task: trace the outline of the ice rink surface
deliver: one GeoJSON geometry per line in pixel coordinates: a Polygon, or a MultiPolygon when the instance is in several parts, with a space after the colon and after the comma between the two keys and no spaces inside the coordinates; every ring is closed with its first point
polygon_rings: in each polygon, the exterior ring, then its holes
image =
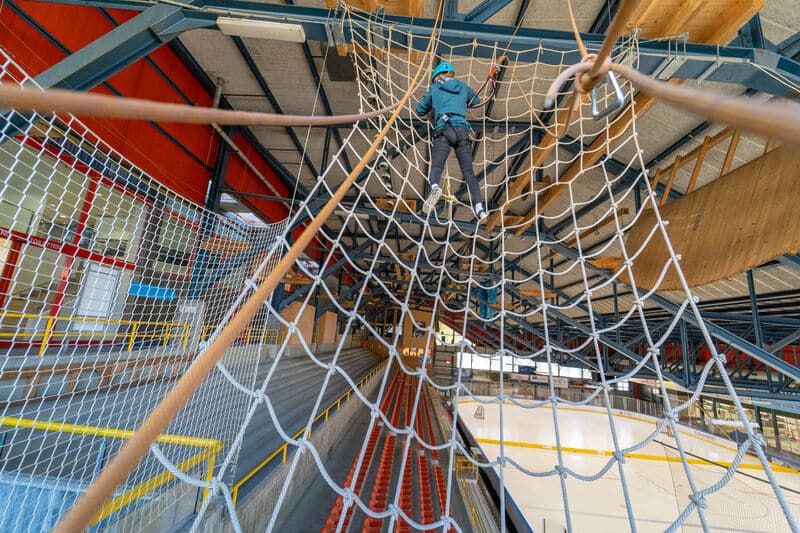
{"type": "MultiPolygon", "coordinates": [[[[680,457],[675,438],[662,431],[652,442],[626,455],[622,475],[616,462],[596,481],[583,481],[569,475],[566,481],[566,500],[574,532],[615,533],[631,530],[621,479],[624,474],[632,507],[636,530],[640,532],[665,531],[690,503],[691,490],[686,468],[680,457]]],[[[612,422],[620,450],[633,446],[647,439],[657,429],[658,419],[615,410],[612,417],[605,408],[561,406],[555,411],[549,406],[527,409],[506,402],[502,407],[504,455],[532,472],[551,472],[558,462],[555,426],[557,422],[563,465],[579,474],[589,476],[597,474],[611,460],[615,448],[611,428],[612,422]]],[[[776,533],[791,531],[761,465],[755,456],[746,455],[736,472],[724,487],[706,498],[705,518],[711,531],[776,533]]],[[[564,500],[559,476],[532,477],[509,463],[501,473],[512,497],[535,531],[539,532],[543,519],[565,526],[564,500]]],[[[698,490],[714,485],[724,476],[736,453],[735,443],[680,425],[679,438],[686,455],[692,480],[698,490]]],[[[475,416],[478,405],[474,399],[464,399],[459,402],[459,414],[490,460],[500,457],[500,407],[497,403],[485,405],[483,420],[475,416]]],[[[773,464],[773,471],[796,518],[800,515],[800,472],[773,464]]],[[[703,531],[695,509],[676,531],[703,531]]]]}

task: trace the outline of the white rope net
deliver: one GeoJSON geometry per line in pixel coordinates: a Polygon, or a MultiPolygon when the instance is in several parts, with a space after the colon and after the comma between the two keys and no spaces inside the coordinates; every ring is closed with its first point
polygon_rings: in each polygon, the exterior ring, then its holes
{"type": "MultiPolygon", "coordinates": [[[[474,163],[493,229],[478,227],[454,159],[447,164],[444,202],[427,218],[419,208],[426,193],[431,127],[412,113],[423,87],[387,134],[380,151],[318,238],[326,252],[315,267],[299,261],[296,268],[311,281],[287,297],[289,313],[272,313],[269,303],[175,420],[93,525],[98,529],[135,530],[181,526],[204,531],[222,527],[237,530],[470,530],[477,527],[464,472],[479,467],[495,476],[499,515],[517,508],[536,529],[547,516],[571,532],[593,530],[586,486],[613,487],[618,495],[611,530],[716,530],[742,484],[757,496],[766,517],[738,516],[736,526],[755,531],[798,531],[793,473],[772,471],[761,438],[741,404],[706,328],[698,326],[713,354],[687,403],[671,404],[660,359],[662,346],[686,314],[700,315],[688,286],[673,300],[679,310],[666,324],[652,325],[645,314],[659,286],[637,288],[632,266],[641,250],[626,247],[625,233],[647,208],[657,213],[650,239],[659,234],[669,243],[642,160],[629,86],[623,85],[625,107],[601,120],[593,120],[589,103],[582,104],[562,139],[553,136],[553,119],[540,108],[549,84],[576,54],[541,47],[511,54],[492,106],[469,116],[477,136],[474,163]],[[714,465],[703,464],[678,416],[696,402],[712,372],[724,384],[742,420],[745,438],[714,465]],[[370,415],[348,468],[318,439],[330,415],[349,398],[366,406],[370,415]],[[644,418],[648,431],[631,431],[615,402],[614,388],[641,374],[654,378],[664,404],[644,418]],[[631,486],[644,476],[634,463],[658,449],[674,481],[665,515],[649,519],[647,505],[631,486]],[[458,353],[455,366],[466,359],[491,361],[498,380],[490,388],[465,379],[465,371],[440,380],[431,371],[435,353],[458,353]],[[596,414],[608,445],[592,462],[575,450],[572,416],[582,410],[596,414]],[[316,479],[328,496],[313,503],[331,513],[318,525],[287,522],[309,479],[316,479]],[[587,368],[597,386],[567,397],[555,375],[557,365],[587,368]],[[515,396],[520,365],[546,369],[542,399],[524,400],[515,396]],[[338,315],[336,340],[331,344],[304,326],[310,316],[324,317],[327,310],[338,315]],[[530,445],[545,454],[532,461],[518,440],[523,425],[539,428],[549,436],[530,445]],[[540,491],[556,497],[547,509],[525,507],[525,492],[540,491]],[[622,258],[614,272],[598,269],[592,262],[610,256],[622,258]],[[389,360],[384,366],[352,342],[356,337],[389,360]],[[351,284],[336,288],[330,278],[342,268],[351,284]],[[621,334],[640,336],[637,346],[628,349],[618,341],[621,334]],[[624,372],[610,372],[610,359],[628,359],[624,372]],[[471,450],[463,431],[475,433],[482,450],[471,450]],[[760,478],[755,485],[739,478],[744,469],[760,478]],[[448,397],[453,412],[446,418],[438,402],[448,397]],[[437,323],[446,325],[458,335],[440,336],[437,323]],[[267,497],[258,496],[258,483],[271,486],[267,497]],[[608,296],[622,287],[613,311],[608,296]],[[604,138],[597,154],[585,148],[604,138]]],[[[23,116],[12,112],[2,118],[2,221],[4,258],[20,255],[3,304],[2,340],[10,349],[1,363],[3,443],[0,459],[0,525],[20,532],[51,527],[124,440],[266,274],[291,242],[291,233],[331,195],[347,170],[344,155],[357,160],[385,122],[379,118],[352,128],[324,174],[285,222],[260,229],[246,228],[175,197],[132,166],[72,117],[23,116]],[[104,187],[109,200],[82,211],[87,196],[104,187]]],[[[406,91],[421,56],[396,44],[411,38],[376,20],[349,11],[343,23],[369,37],[353,53],[362,112],[392,104],[406,91]]],[[[460,79],[476,87],[504,51],[467,43],[457,48],[437,43],[441,58],[452,62],[460,79]]],[[[2,82],[32,81],[3,55],[2,82]]],[[[621,44],[615,60],[637,66],[636,39],[621,44]]],[[[682,281],[678,258],[672,252],[661,274],[674,270],[682,281]]],[[[599,97],[601,109],[614,99],[609,92],[599,97]]]]}

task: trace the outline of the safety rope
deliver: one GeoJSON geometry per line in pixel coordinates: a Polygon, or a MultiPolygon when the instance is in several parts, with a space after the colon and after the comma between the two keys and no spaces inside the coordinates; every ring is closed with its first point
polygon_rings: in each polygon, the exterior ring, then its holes
{"type": "Polygon", "coordinates": [[[209,124],[247,126],[280,126],[284,127],[333,125],[353,123],[374,118],[385,114],[397,108],[398,104],[393,104],[377,110],[366,113],[326,116],[312,116],[279,114],[219,109],[158,102],[140,99],[73,91],[62,89],[40,89],[0,83],[0,107],[13,109],[22,113],[36,112],[41,113],[66,113],[81,116],[191,124],[209,124]]]}

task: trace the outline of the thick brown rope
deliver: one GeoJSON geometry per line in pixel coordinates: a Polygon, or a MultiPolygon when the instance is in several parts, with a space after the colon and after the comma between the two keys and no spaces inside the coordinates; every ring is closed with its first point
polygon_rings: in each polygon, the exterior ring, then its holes
{"type": "Polygon", "coordinates": [[[165,397],[151,412],[142,424],[92,483],[84,494],[53,530],[57,533],[77,533],[85,530],[109,498],[148,452],[150,446],[166,428],[213,369],[216,364],[252,319],[325,222],[338,207],[347,192],[375,153],[408,100],[419,85],[420,74],[431,64],[433,46],[441,17],[443,1],[440,1],[435,24],[423,59],[405,94],[396,105],[394,111],[367,151],[316,217],[312,219],[306,228],[257,290],[223,329],[214,341],[196,360],[165,397]]]}
{"type": "MultiPolygon", "coordinates": [[[[628,79],[634,87],[642,92],[713,121],[723,123],[742,131],[747,131],[793,144],[800,144],[800,104],[785,100],[756,102],[744,97],[733,97],[709,91],[671,84],[655,80],[627,66],[611,62],[610,53],[614,44],[623,34],[631,16],[636,12],[639,3],[635,0],[624,0],[613,20],[598,54],[587,54],[575,21],[571,0],[566,0],[574,35],[583,56],[582,62],[565,69],[552,83],[546,95],[544,106],[546,110],[554,105],[560,89],[568,79],[574,78],[573,104],[590,91],[612,71],[628,79]]],[[[571,106],[567,125],[575,109],[571,106]]]]}
{"type": "Polygon", "coordinates": [[[716,122],[727,124],[740,131],[747,131],[796,145],[800,144],[800,104],[784,99],[772,100],[765,102],[756,102],[746,97],[725,95],[716,92],[671,84],[655,80],[625,65],[612,64],[612,70],[625,77],[640,91],[716,122]]]}
{"type": "MultiPolygon", "coordinates": [[[[723,95],[717,92],[676,85],[655,80],[625,65],[607,62],[599,71],[603,76],[612,71],[628,79],[634,87],[642,92],[713,121],[726,124],[740,131],[747,131],[793,144],[800,144],[800,104],[787,100],[776,100],[765,102],[757,102],[745,97],[723,95]]],[[[546,96],[548,101],[554,100],[562,84],[572,76],[579,78],[591,71],[594,63],[591,59],[571,66],[561,73],[552,84],[546,96]]]]}
{"type": "Polygon", "coordinates": [[[274,114],[189,106],[182,104],[175,104],[58,89],[43,90],[36,88],[5,84],[0,84],[0,108],[9,108],[21,113],[36,112],[43,114],[55,112],[88,117],[100,117],[112,119],[130,119],[172,123],[233,125],[246,126],[316,126],[352,123],[381,116],[393,110],[395,105],[367,113],[327,116],[309,116],[274,114]]]}
{"type": "MultiPolygon", "coordinates": [[[[587,85],[589,89],[583,92],[590,92],[592,88],[598,84],[606,76],[601,72],[601,68],[610,57],[611,52],[616,42],[625,32],[629,20],[632,16],[641,2],[645,2],[649,3],[652,0],[622,0],[618,9],[610,25],[600,50],[597,55],[594,65],[585,78],[579,83],[587,85]]],[[[571,8],[570,10],[570,16],[574,18],[571,8]]]]}

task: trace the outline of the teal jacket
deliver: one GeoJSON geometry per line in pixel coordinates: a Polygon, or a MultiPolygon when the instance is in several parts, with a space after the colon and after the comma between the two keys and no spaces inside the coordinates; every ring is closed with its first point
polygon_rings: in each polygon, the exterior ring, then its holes
{"type": "Polygon", "coordinates": [[[416,114],[423,116],[433,109],[435,122],[434,131],[440,130],[447,122],[441,116],[447,114],[450,118],[451,125],[463,126],[468,130],[472,129],[466,118],[467,105],[475,105],[480,102],[480,98],[466,83],[454,78],[449,78],[443,83],[434,82],[420,102],[416,105],[416,114]]]}

